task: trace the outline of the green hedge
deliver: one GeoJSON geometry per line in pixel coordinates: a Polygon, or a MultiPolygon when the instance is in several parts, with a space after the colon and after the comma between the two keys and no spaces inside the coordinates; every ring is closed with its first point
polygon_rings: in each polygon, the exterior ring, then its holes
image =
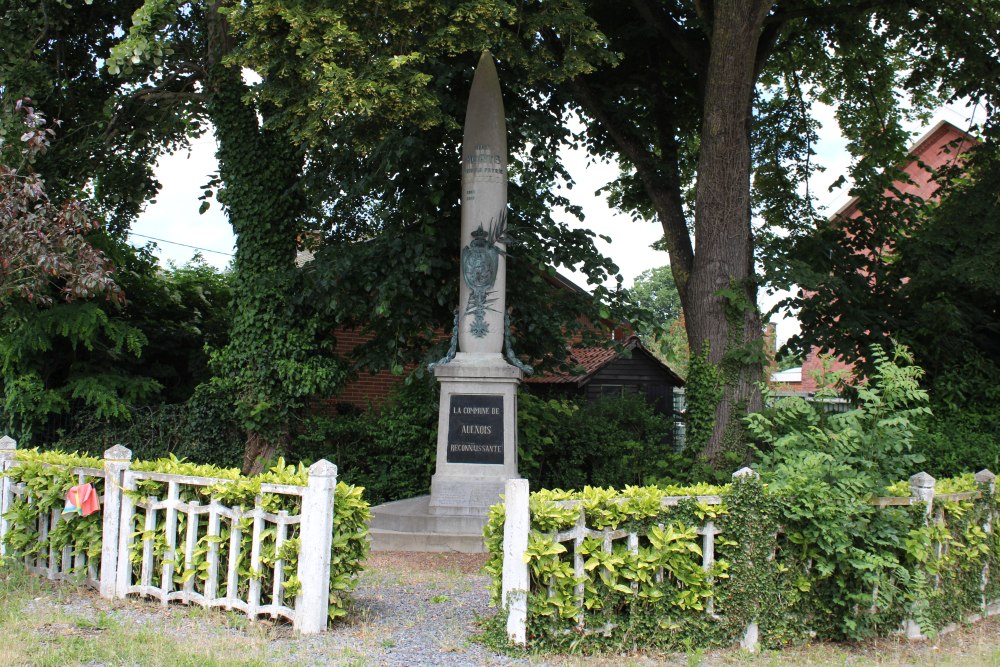
{"type": "MultiPolygon", "coordinates": [[[[884,508],[832,498],[805,508],[797,497],[777,495],[752,475],[724,487],[587,489],[582,492],[540,491],[530,495],[531,530],[527,556],[531,583],[528,611],[529,646],[542,650],[597,652],[643,649],[686,650],[731,645],[741,640],[748,622],[757,621],[763,646],[776,647],[810,638],[835,639],[884,636],[898,629],[905,618],[915,619],[927,635],[982,609],[981,574],[986,564],[993,576],[985,593],[988,600],[1000,599],[1000,530],[988,536],[982,529],[988,512],[997,511],[997,499],[985,488],[981,500],[936,503],[944,512],[946,524],[924,525],[924,505],[884,508]],[[584,540],[585,576],[581,583],[574,576],[572,554],[552,538],[556,532],[572,529],[579,511],[557,505],[558,500],[582,500],[589,529],[624,529],[640,533],[638,554],[630,553],[624,539],[615,539],[611,553],[603,553],[601,539],[584,540]],[[696,531],[710,519],[722,532],[716,537],[715,563],[702,570],[702,538],[696,531]],[[841,554],[827,552],[832,545],[842,546],[839,536],[816,535],[817,516],[824,516],[831,532],[850,526],[855,532],[841,554]],[[662,495],[692,496],[673,507],[660,507],[662,495]],[[721,494],[722,505],[701,504],[693,495],[721,494]],[[574,593],[577,583],[585,585],[582,604],[574,593]],[[933,544],[947,545],[939,555],[933,544]]],[[[493,604],[499,602],[504,514],[502,505],[496,505],[485,531],[493,604]]],[[[938,483],[943,492],[969,489],[968,477],[938,483]]]]}
{"type": "Polygon", "coordinates": [[[655,412],[642,396],[632,395],[588,401],[581,399],[543,399],[523,390],[519,395],[518,423],[519,470],[522,477],[527,478],[533,488],[581,488],[588,485],[621,487],[646,483],[651,479],[666,476],[671,472],[671,463],[677,458],[673,451],[673,420],[655,412]]]}
{"type": "Polygon", "coordinates": [[[193,396],[186,403],[131,407],[128,420],[98,419],[88,412],[75,415],[73,430],[45,448],[81,452],[97,456],[116,444],[128,445],[137,459],[154,460],[171,456],[223,468],[238,467],[242,464],[246,434],[236,418],[229,398],[217,385],[206,383],[197,387],[193,396]]]}
{"type": "MultiPolygon", "coordinates": [[[[85,553],[96,562],[100,560],[102,532],[101,513],[60,521],[45,539],[38,539],[37,518],[41,513],[63,508],[68,489],[78,483],[73,467],[103,468],[103,459],[54,451],[17,450],[17,464],[7,472],[9,479],[27,484],[29,493],[15,501],[6,515],[10,525],[5,542],[11,551],[21,557],[36,557],[47,554],[51,546],[59,550],[69,545],[75,554],[85,553]]],[[[334,535],[331,561],[329,618],[333,620],[346,616],[349,597],[368,551],[367,524],[370,515],[368,503],[361,498],[363,489],[339,481],[335,490],[334,513],[334,535]]],[[[132,470],[216,478],[229,481],[203,487],[182,486],[180,501],[198,500],[205,504],[213,497],[230,507],[252,507],[263,483],[307,486],[309,472],[302,466],[289,466],[280,461],[271,469],[257,476],[245,477],[236,469],[194,464],[171,457],[152,461],[132,461],[132,470]]],[[[251,574],[256,574],[268,580],[278,559],[283,563],[286,602],[292,600],[297,590],[298,526],[291,526],[282,549],[276,550],[274,529],[266,530],[261,549],[262,569],[259,573],[250,573],[252,519],[246,519],[241,524],[240,596],[245,595],[251,574]]],[[[190,576],[207,579],[208,531],[199,530],[200,537],[194,551],[194,567],[187,571],[177,562],[173,584],[178,590],[190,576]]],[[[300,513],[301,497],[265,493],[262,499],[266,511],[276,513],[283,510],[292,515],[300,513]]],[[[154,585],[158,585],[166,550],[165,522],[160,521],[154,539],[154,585]]],[[[166,497],[166,483],[142,479],[133,495],[137,498],[151,496],[166,497]]],[[[224,522],[218,542],[220,563],[227,563],[230,527],[224,522]]],[[[186,514],[178,513],[176,553],[184,553],[186,514]]],[[[131,557],[138,580],[142,540],[135,540],[131,557]]],[[[90,479],[99,495],[103,494],[103,478],[90,479]]],[[[262,604],[266,604],[270,589],[264,586],[262,604]]],[[[220,595],[224,595],[226,582],[220,581],[220,595]]]]}

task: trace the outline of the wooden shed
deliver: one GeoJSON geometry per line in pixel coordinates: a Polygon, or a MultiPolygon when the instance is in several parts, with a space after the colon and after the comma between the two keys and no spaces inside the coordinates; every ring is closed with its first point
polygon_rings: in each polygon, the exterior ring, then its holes
{"type": "Polygon", "coordinates": [[[675,390],[684,386],[683,379],[645,348],[637,336],[632,336],[624,342],[624,351],[620,352],[602,347],[572,348],[571,353],[572,363],[579,370],[579,374],[546,373],[526,378],[524,382],[533,393],[551,397],[559,395],[585,398],[589,400],[633,394],[643,395],[658,413],[675,419],[675,390]]]}

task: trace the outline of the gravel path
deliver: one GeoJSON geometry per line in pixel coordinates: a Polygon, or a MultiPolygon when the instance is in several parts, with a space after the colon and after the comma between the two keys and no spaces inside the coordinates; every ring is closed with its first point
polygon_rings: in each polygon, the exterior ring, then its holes
{"type": "Polygon", "coordinates": [[[305,664],[357,664],[393,667],[433,665],[448,666],[513,665],[528,664],[527,660],[518,660],[495,654],[469,638],[476,632],[475,621],[477,615],[491,615],[496,611],[488,607],[488,576],[478,573],[486,556],[458,554],[376,553],[369,558],[364,575],[354,595],[355,607],[350,621],[336,626],[324,636],[287,640],[288,657],[305,664]],[[339,661],[328,662],[332,646],[340,650],[339,661]]]}
{"type": "MultiPolygon", "coordinates": [[[[30,614],[63,619],[105,617],[127,628],[147,628],[168,636],[185,645],[218,645],[231,648],[230,659],[241,655],[275,665],[330,666],[441,667],[543,664],[496,654],[469,638],[476,633],[475,618],[496,613],[488,604],[488,576],[479,573],[486,555],[406,553],[372,553],[353,596],[354,606],[347,621],[337,623],[325,634],[302,637],[293,632],[289,625],[266,621],[248,622],[242,615],[179,605],[163,608],[154,600],[107,601],[88,590],[56,585],[56,600],[43,596],[28,604],[30,614]]],[[[82,634],[73,622],[52,622],[42,627],[43,631],[67,634],[82,634]]]]}

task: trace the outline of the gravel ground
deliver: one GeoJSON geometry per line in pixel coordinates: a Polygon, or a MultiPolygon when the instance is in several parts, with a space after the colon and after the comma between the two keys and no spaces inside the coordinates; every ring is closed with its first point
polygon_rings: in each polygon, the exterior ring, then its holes
{"type": "MultiPolygon", "coordinates": [[[[820,644],[751,656],[732,650],[691,654],[606,656],[592,658],[564,655],[518,659],[496,654],[474,641],[476,617],[496,613],[488,605],[488,577],[479,572],[486,555],[403,553],[375,553],[370,556],[353,597],[354,606],[348,619],[320,635],[304,637],[295,634],[288,624],[249,620],[241,614],[174,605],[165,608],[153,600],[107,601],[91,591],[64,584],[45,586],[50,592],[29,602],[26,615],[37,620],[35,632],[85,639],[103,634],[102,627],[80,624],[78,619],[107,618],[126,628],[141,626],[180,645],[212,647],[211,655],[284,666],[390,667],[528,665],[539,667],[637,667],[695,665],[702,667],[730,667],[863,665],[896,666],[1000,667],[1000,621],[996,617],[933,642],[910,643],[895,637],[854,644],[820,644]]],[[[100,667],[108,663],[87,662],[88,667],[100,667]]]]}
{"type": "MultiPolygon", "coordinates": [[[[127,627],[146,626],[185,643],[215,640],[222,634],[260,658],[277,665],[324,665],[401,667],[438,666],[528,665],[529,661],[495,654],[469,638],[477,632],[476,617],[496,613],[488,604],[488,576],[479,573],[486,555],[406,553],[372,553],[353,596],[354,606],[347,621],[336,624],[325,634],[303,637],[295,634],[287,624],[258,621],[250,624],[242,615],[174,605],[165,609],[152,600],[107,601],[88,590],[64,587],[56,607],[65,616],[88,618],[103,614],[127,627]]],[[[50,632],[81,634],[73,625],[49,624],[44,628],[50,632]]],[[[52,602],[41,598],[29,604],[28,612],[41,612],[52,602]]]]}
{"type": "Polygon", "coordinates": [[[285,640],[289,657],[306,664],[344,664],[343,659],[357,659],[359,664],[393,667],[432,665],[450,666],[513,665],[528,663],[492,653],[469,637],[476,632],[475,617],[495,613],[488,605],[488,576],[478,573],[485,559],[484,555],[404,553],[372,553],[354,596],[355,605],[351,621],[335,627],[323,637],[285,640]],[[326,662],[331,646],[340,648],[342,663],[326,662]]]}

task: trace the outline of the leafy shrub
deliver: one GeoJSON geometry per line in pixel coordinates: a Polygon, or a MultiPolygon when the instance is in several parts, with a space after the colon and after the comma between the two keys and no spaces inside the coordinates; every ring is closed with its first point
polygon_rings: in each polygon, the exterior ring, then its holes
{"type": "Polygon", "coordinates": [[[628,395],[618,398],[603,398],[593,402],[565,399],[544,399],[522,391],[519,396],[518,421],[519,470],[521,475],[529,480],[533,488],[548,488],[579,489],[585,486],[621,486],[641,484],[650,478],[665,475],[669,470],[663,466],[672,459],[673,421],[656,413],[640,395],[628,395]]]}
{"type": "Polygon", "coordinates": [[[952,363],[937,370],[928,383],[933,415],[922,420],[924,429],[915,442],[914,449],[925,457],[924,470],[938,478],[987,469],[997,471],[1000,467],[1000,364],[989,356],[969,347],[963,347],[961,357],[952,363]]]}
{"type": "Polygon", "coordinates": [[[340,478],[365,488],[367,498],[374,504],[423,495],[429,492],[436,451],[438,410],[438,390],[433,378],[422,380],[415,379],[397,390],[382,410],[359,411],[335,416],[314,416],[305,421],[289,452],[289,460],[309,462],[325,458],[337,464],[340,478]]]}
{"type": "MultiPolygon", "coordinates": [[[[920,431],[920,419],[930,414],[928,393],[918,385],[923,372],[919,367],[909,365],[913,360],[901,346],[890,356],[878,345],[870,352],[874,371],[867,382],[856,388],[855,409],[842,413],[827,412],[817,407],[817,402],[791,396],[775,402],[773,408],[747,416],[748,427],[760,444],[760,467],[778,482],[801,478],[805,469],[838,485],[837,494],[870,495],[880,493],[888,483],[913,473],[923,458],[912,450],[920,431]]],[[[831,389],[820,389],[815,396],[820,400],[837,395],[831,389]]]]}
{"type": "Polygon", "coordinates": [[[64,450],[79,451],[96,455],[117,444],[128,446],[136,459],[154,460],[171,455],[199,463],[224,467],[239,466],[242,460],[246,434],[236,420],[226,394],[214,383],[199,385],[189,400],[182,404],[166,404],[130,408],[131,417],[126,420],[100,419],[91,413],[80,415],[79,422],[70,434],[59,439],[52,447],[64,450]]]}
{"type": "MultiPolygon", "coordinates": [[[[762,444],[760,466],[770,491],[785,498],[780,513],[791,543],[800,544],[812,574],[808,598],[818,628],[825,636],[858,638],[876,633],[881,626],[899,621],[890,611],[900,606],[911,572],[906,566],[902,548],[912,521],[898,510],[878,510],[867,501],[873,496],[885,495],[890,484],[919,470],[922,457],[912,450],[920,429],[920,420],[930,414],[927,392],[918,385],[923,370],[915,366],[904,348],[898,347],[891,357],[876,345],[869,356],[874,369],[867,383],[855,388],[855,409],[842,413],[825,412],[817,403],[795,397],[778,400],[770,410],[747,417],[749,428],[762,444]],[[877,604],[872,602],[872,590],[880,591],[877,604]]],[[[821,399],[835,395],[831,389],[821,389],[816,396],[821,399]]]]}
{"type": "MultiPolygon", "coordinates": [[[[981,529],[988,515],[997,513],[997,498],[986,489],[980,500],[936,501],[943,521],[926,523],[923,506],[877,508],[866,501],[809,494],[803,498],[753,476],[744,476],[723,487],[586,489],[581,492],[539,490],[529,497],[531,528],[525,557],[529,572],[528,635],[533,649],[586,652],[601,651],[628,652],[638,647],[671,650],[728,646],[742,639],[748,622],[758,623],[762,645],[773,648],[814,637],[822,640],[884,636],[896,631],[904,618],[915,619],[928,635],[981,609],[983,568],[988,566],[987,601],[1000,598],[1000,578],[992,574],[1000,564],[1000,538],[981,529]],[[573,530],[582,510],[589,533],[581,542],[582,574],[576,571],[572,536],[556,536],[573,530]],[[704,569],[701,528],[711,521],[716,529],[714,560],[704,569]],[[664,495],[690,497],[670,506],[660,502],[664,495]],[[695,496],[720,495],[722,502],[715,505],[695,496]],[[629,546],[628,532],[636,532],[635,553],[629,546]]],[[[491,601],[499,604],[503,556],[504,506],[493,506],[484,535],[489,555],[485,569],[491,576],[491,601]]],[[[968,479],[942,480],[942,490],[967,489],[968,479]]]]}
{"type": "Polygon", "coordinates": [[[918,436],[913,449],[924,457],[923,469],[935,477],[953,476],[965,472],[973,472],[985,469],[993,471],[1000,470],[1000,408],[996,405],[972,404],[961,407],[942,406],[935,402],[932,416],[923,420],[924,431],[918,436]]]}

